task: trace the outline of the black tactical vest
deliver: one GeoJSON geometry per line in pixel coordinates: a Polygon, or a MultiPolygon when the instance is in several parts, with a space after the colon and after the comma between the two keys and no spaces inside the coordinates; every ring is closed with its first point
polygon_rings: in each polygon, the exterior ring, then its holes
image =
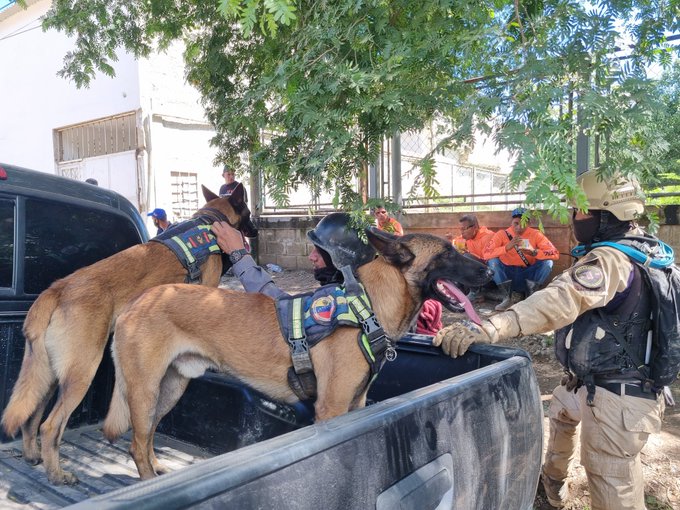
{"type": "Polygon", "coordinates": [[[561,364],[581,379],[589,375],[601,377],[644,379],[636,368],[635,364],[626,353],[624,348],[611,332],[613,328],[617,328],[640,359],[644,360],[647,347],[648,332],[651,327],[651,295],[637,265],[633,265],[632,280],[625,291],[616,294],[606,306],[586,312],[577,318],[573,324],[555,331],[555,347],[556,355],[561,364]]]}

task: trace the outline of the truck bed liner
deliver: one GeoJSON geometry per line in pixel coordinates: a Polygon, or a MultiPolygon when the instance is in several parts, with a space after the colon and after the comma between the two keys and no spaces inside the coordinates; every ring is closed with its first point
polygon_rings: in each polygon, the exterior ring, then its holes
{"type": "MultiPolygon", "coordinates": [[[[111,445],[102,435],[101,426],[97,424],[66,431],[60,450],[63,466],[68,470],[76,472],[81,482],[74,486],[54,486],[48,482],[43,466],[32,467],[21,459],[21,442],[17,441],[3,445],[0,449],[0,497],[3,509],[48,509],[59,508],[139,482],[137,470],[128,452],[130,441],[129,433],[111,445]]],[[[163,434],[156,434],[154,446],[159,460],[173,471],[188,466],[213,455],[192,445],[169,437],[163,434]]]]}

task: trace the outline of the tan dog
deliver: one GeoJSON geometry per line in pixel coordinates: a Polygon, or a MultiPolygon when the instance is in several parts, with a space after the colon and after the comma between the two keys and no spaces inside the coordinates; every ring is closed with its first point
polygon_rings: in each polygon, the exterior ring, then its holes
{"type": "MultiPolygon", "coordinates": [[[[43,459],[50,483],[77,483],[76,475],[62,470],[59,460],[59,445],[69,417],[87,392],[101,361],[109,335],[124,305],[147,289],[158,285],[185,281],[187,271],[170,249],[157,241],[133,246],[55,282],[39,296],[28,312],[24,325],[26,344],[22,366],[10,400],[2,416],[2,424],[8,435],[15,436],[20,426],[23,434],[23,457],[28,462],[35,465],[43,459]],[[58,387],[58,398],[48,418],[40,425],[46,406],[58,387]],[[41,434],[41,452],[38,447],[37,436],[39,426],[41,434]]],[[[257,231],[250,220],[250,213],[243,199],[243,190],[229,197],[219,197],[204,187],[203,191],[207,204],[193,216],[204,217],[209,224],[217,217],[226,217],[229,223],[249,235],[256,235],[257,231]]],[[[222,268],[220,253],[209,256],[202,266],[201,283],[214,287],[218,285],[222,268]]]]}
{"type": "MultiPolygon", "coordinates": [[[[115,329],[112,350],[117,373],[113,398],[104,426],[104,435],[112,441],[132,425],[133,435],[130,450],[142,479],[147,479],[165,471],[153,453],[153,436],[160,419],[171,410],[183,393],[190,379],[200,376],[209,368],[231,374],[255,389],[277,400],[290,403],[298,400],[288,384],[287,375],[291,362],[290,349],[279,328],[274,300],[264,295],[182,285],[164,285],[145,292],[120,317],[115,329]]],[[[358,276],[371,300],[373,310],[388,336],[396,340],[412,325],[425,299],[433,298],[456,310],[458,303],[469,302],[453,283],[454,279],[472,287],[482,285],[490,279],[491,272],[481,263],[462,256],[446,240],[426,234],[415,234],[398,237],[376,230],[370,230],[367,237],[382,256],[358,268],[358,276]]],[[[365,405],[369,367],[358,345],[356,327],[341,327],[310,350],[317,382],[316,420],[325,420],[365,405]]]]}

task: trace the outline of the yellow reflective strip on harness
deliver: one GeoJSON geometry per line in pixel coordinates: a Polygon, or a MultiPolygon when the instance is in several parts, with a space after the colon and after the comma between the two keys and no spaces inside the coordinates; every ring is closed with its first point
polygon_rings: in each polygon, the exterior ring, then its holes
{"type": "Polygon", "coordinates": [[[302,317],[302,308],[303,302],[302,298],[294,298],[291,305],[292,307],[292,318],[291,322],[292,332],[292,338],[298,339],[305,337],[304,331],[304,327],[302,317]]]}
{"type": "Polygon", "coordinates": [[[189,264],[193,264],[195,261],[195,259],[190,250],[179,236],[175,236],[171,238],[177,245],[181,247],[189,264]]]}
{"type": "MultiPolygon", "coordinates": [[[[363,320],[367,320],[372,314],[368,298],[365,292],[360,296],[349,296],[348,300],[353,303],[356,310],[360,315],[363,320]]],[[[361,340],[365,351],[374,363],[375,361],[375,357],[366,334],[362,333],[361,336],[361,340]]]]}

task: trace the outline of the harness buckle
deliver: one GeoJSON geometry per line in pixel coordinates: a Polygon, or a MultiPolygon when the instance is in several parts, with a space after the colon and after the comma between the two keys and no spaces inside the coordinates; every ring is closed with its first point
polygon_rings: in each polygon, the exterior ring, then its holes
{"type": "Polygon", "coordinates": [[[309,347],[305,336],[304,338],[296,339],[289,338],[289,343],[291,351],[291,356],[295,372],[299,374],[306,372],[313,371],[313,367],[309,353],[309,347]]]}

